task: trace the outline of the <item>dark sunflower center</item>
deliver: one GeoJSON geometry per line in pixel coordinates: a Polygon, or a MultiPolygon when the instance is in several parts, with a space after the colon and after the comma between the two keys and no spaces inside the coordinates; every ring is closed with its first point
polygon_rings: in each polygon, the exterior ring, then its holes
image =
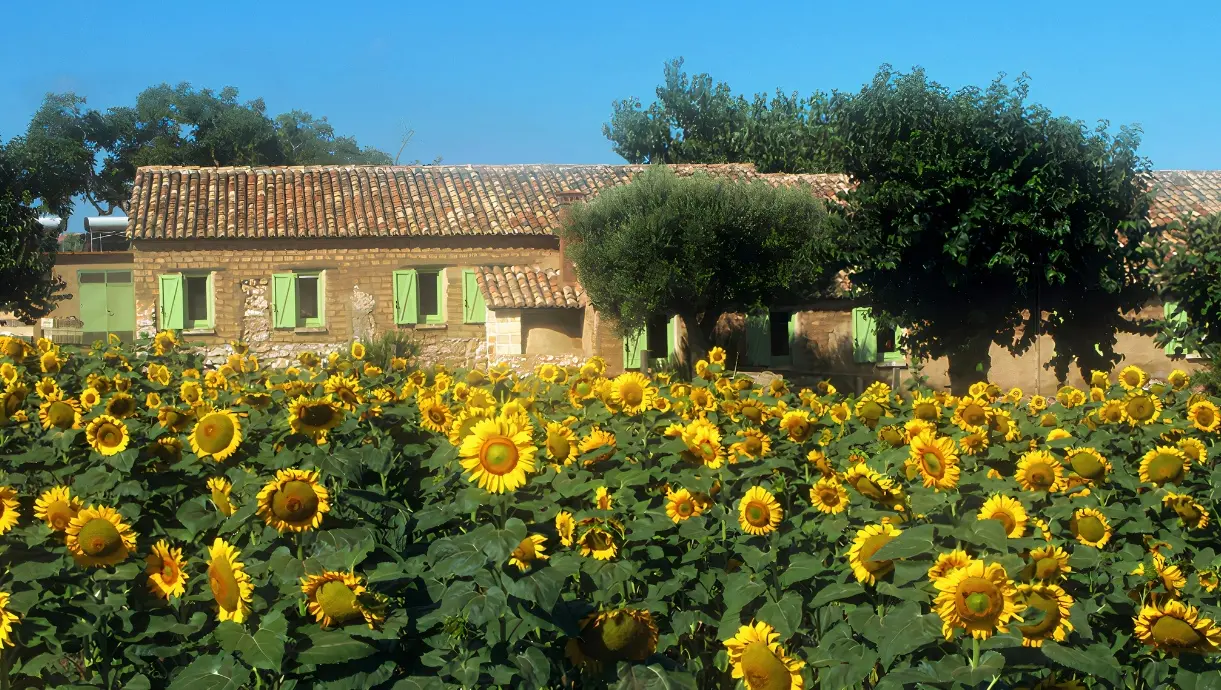
{"type": "Polygon", "coordinates": [[[433,407],[427,413],[430,420],[435,424],[441,425],[447,420],[444,413],[441,409],[433,407]]]}
{"type": "Polygon", "coordinates": [[[176,563],[172,560],[162,558],[160,574],[162,580],[167,584],[172,584],[177,582],[179,574],[176,563]]]}
{"type": "Polygon", "coordinates": [[[484,442],[480,450],[479,456],[482,466],[487,472],[498,475],[502,475],[512,471],[518,464],[519,453],[515,444],[508,438],[501,436],[496,436],[484,442]]]}
{"type": "Polygon", "coordinates": [[[1163,453],[1156,456],[1150,463],[1148,467],[1148,475],[1150,480],[1155,483],[1177,482],[1183,478],[1183,461],[1174,455],[1163,453]]]}
{"type": "Polygon", "coordinates": [[[323,427],[330,423],[333,412],[330,406],[325,404],[314,404],[304,406],[299,414],[299,419],[306,425],[313,427],[323,427]]]}
{"type": "Polygon", "coordinates": [[[1187,648],[1192,648],[1199,644],[1204,638],[1190,624],[1176,617],[1164,615],[1155,622],[1151,629],[1152,634],[1157,642],[1162,645],[1187,648]]]}
{"type": "Polygon", "coordinates": [[[761,503],[753,502],[747,505],[744,512],[748,523],[756,527],[763,526],[769,524],[770,512],[767,506],[761,503]]]}
{"type": "Polygon", "coordinates": [[[986,417],[986,413],[980,405],[973,403],[964,408],[962,416],[963,420],[968,424],[974,426],[978,426],[982,425],[987,421],[986,417]]]}
{"type": "Polygon", "coordinates": [[[201,450],[210,454],[218,453],[228,448],[235,435],[235,430],[232,420],[222,414],[211,414],[200,421],[199,431],[196,435],[196,440],[201,450]]]}
{"type": "Polygon", "coordinates": [[[1077,474],[1088,479],[1095,479],[1101,476],[1105,469],[1103,464],[1093,455],[1089,453],[1079,453],[1074,455],[1070,461],[1070,465],[1077,474]]]}
{"type": "Polygon", "coordinates": [[[1035,576],[1039,579],[1046,580],[1057,576],[1060,571],[1060,565],[1058,560],[1049,557],[1039,559],[1035,565],[1035,576]]]}
{"type": "Polygon", "coordinates": [[[982,592],[975,592],[966,596],[965,601],[966,608],[972,613],[977,616],[981,616],[985,614],[991,609],[992,605],[991,598],[986,594],[982,592]]]}
{"type": "Polygon", "coordinates": [[[77,513],[65,501],[56,501],[47,507],[47,516],[56,531],[64,531],[77,513]]]}
{"type": "Polygon", "coordinates": [[[1000,522],[1005,530],[1006,534],[1010,534],[1015,528],[1017,524],[1013,516],[1007,511],[1002,510],[993,514],[990,519],[1000,522]]]}
{"type": "Polygon", "coordinates": [[[317,495],[309,483],[302,481],[289,481],[275,493],[272,502],[272,512],[280,519],[289,522],[303,522],[312,518],[316,513],[319,502],[317,495]]]}
{"type": "Polygon", "coordinates": [[[802,440],[808,437],[810,433],[810,424],[803,419],[799,418],[792,423],[789,430],[790,436],[795,440],[802,440]]]}
{"type": "Polygon", "coordinates": [[[122,547],[122,539],[116,527],[106,519],[96,518],[89,521],[83,525],[77,537],[80,547],[85,554],[92,557],[105,557],[117,553],[122,547]]]}
{"type": "Polygon", "coordinates": [[[1026,597],[1027,611],[1022,617],[1031,624],[1018,627],[1024,637],[1032,638],[1042,638],[1049,637],[1059,625],[1060,619],[1058,604],[1055,600],[1033,591],[1026,597]]]}
{"type": "Polygon", "coordinates": [[[675,503],[675,511],[682,516],[689,516],[693,514],[694,510],[693,502],[689,500],[683,500],[675,503]]]}
{"type": "Polygon", "coordinates": [[[621,387],[620,391],[620,395],[625,405],[634,407],[640,405],[643,400],[644,391],[642,387],[635,383],[630,383],[621,387]]]}
{"type": "Polygon", "coordinates": [[[316,593],[316,599],[324,614],[335,621],[342,621],[353,617],[359,614],[356,596],[350,587],[342,582],[332,580],[322,585],[316,593]]]}
{"type": "Polygon", "coordinates": [[[1101,521],[1096,517],[1088,515],[1077,519],[1077,532],[1087,540],[1091,542],[1099,542],[1105,535],[1105,529],[1101,521]]]}
{"type": "Polygon", "coordinates": [[[1055,480],[1054,469],[1045,463],[1038,463],[1031,466],[1026,474],[1031,485],[1037,489],[1045,490],[1054,484],[1055,480]]]}
{"type": "Polygon", "coordinates": [[[1202,406],[1196,410],[1196,421],[1202,426],[1208,427],[1212,426],[1215,421],[1215,415],[1211,409],[1205,406],[1202,406]]]}
{"type": "Polygon", "coordinates": [[[595,551],[599,551],[607,549],[611,547],[613,542],[609,534],[601,530],[594,529],[585,536],[584,540],[588,547],[595,551]]]}
{"type": "Polygon", "coordinates": [[[754,436],[747,436],[744,441],[744,450],[751,455],[758,455],[762,450],[762,443],[760,439],[754,436]]]}
{"type": "Polygon", "coordinates": [[[1150,418],[1154,411],[1154,407],[1148,399],[1142,396],[1129,400],[1126,407],[1128,415],[1135,419],[1142,421],[1150,418]]]}
{"type": "Polygon", "coordinates": [[[559,435],[553,435],[548,437],[547,443],[548,449],[554,459],[561,460],[565,459],[571,454],[571,444],[569,440],[563,436],[559,435]]]}
{"type": "Polygon", "coordinates": [[[747,688],[762,690],[786,690],[791,687],[791,675],[788,669],[780,659],[770,650],[767,644],[760,642],[753,642],[743,649],[741,657],[741,664],[747,688]]]}
{"type": "Polygon", "coordinates": [[[75,412],[69,404],[58,401],[52,403],[48,409],[48,419],[53,426],[63,429],[71,427],[75,421],[75,412]]]}
{"type": "Polygon", "coordinates": [[[936,408],[933,404],[925,402],[924,403],[917,404],[913,410],[913,414],[916,418],[930,421],[936,418],[937,415],[936,408]]]}
{"type": "Polygon", "coordinates": [[[862,546],[860,552],[860,559],[864,568],[874,575],[882,574],[889,571],[894,566],[891,560],[872,560],[873,555],[887,543],[894,538],[890,535],[876,535],[868,538],[862,546]]]}
{"type": "Polygon", "coordinates": [[[939,455],[933,452],[925,452],[922,457],[923,465],[926,473],[935,476],[940,476],[943,472],[943,466],[939,455]]]}
{"type": "Polygon", "coordinates": [[[742,413],[747,419],[757,423],[761,419],[762,413],[761,409],[752,405],[742,408],[742,413]]]}
{"type": "Polygon", "coordinates": [[[878,403],[871,401],[864,403],[861,409],[860,416],[865,419],[870,420],[877,420],[881,416],[883,411],[881,407],[878,403]]]}
{"type": "Polygon", "coordinates": [[[119,445],[122,440],[122,431],[116,426],[109,423],[104,423],[98,428],[96,436],[101,446],[108,447],[113,447],[119,445]]]}
{"type": "Polygon", "coordinates": [[[215,599],[223,610],[234,611],[238,609],[240,602],[238,583],[228,562],[218,559],[210,564],[208,570],[209,584],[215,599]]]}
{"type": "Polygon", "coordinates": [[[825,505],[832,506],[838,505],[840,501],[840,497],[838,492],[832,488],[824,488],[819,491],[819,498],[825,505]]]}
{"type": "Polygon", "coordinates": [[[1123,374],[1124,380],[1129,386],[1134,388],[1140,386],[1141,382],[1141,377],[1139,373],[1130,371],[1123,374]]]}

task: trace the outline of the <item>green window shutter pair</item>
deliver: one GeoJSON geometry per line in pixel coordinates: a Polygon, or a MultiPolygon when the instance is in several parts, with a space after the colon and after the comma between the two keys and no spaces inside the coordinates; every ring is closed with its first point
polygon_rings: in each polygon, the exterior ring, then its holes
{"type": "MultiPolygon", "coordinates": [[[[1168,321],[1175,326],[1185,325],[1188,321],[1187,313],[1178,308],[1178,303],[1172,302],[1166,302],[1163,309],[1164,319],[1168,321]]],[[[1181,340],[1177,339],[1170,339],[1164,348],[1165,354],[1173,356],[1180,356],[1188,354],[1181,340]]]]}
{"type": "Polygon", "coordinates": [[[479,289],[474,270],[463,270],[463,323],[486,323],[486,309],[484,297],[479,289]]]}
{"type": "Polygon", "coordinates": [[[643,345],[647,342],[643,329],[624,338],[623,344],[624,350],[624,356],[623,365],[625,369],[639,369],[641,365],[641,350],[643,345]]]}
{"type": "Polygon", "coordinates": [[[296,278],[294,273],[273,274],[273,328],[295,328],[297,324],[296,278]]]}
{"type": "Polygon", "coordinates": [[[184,326],[183,287],[183,274],[176,273],[159,275],[160,327],[165,330],[182,330],[184,326]]]}
{"type": "Polygon", "coordinates": [[[896,347],[900,336],[900,332],[897,328],[894,334],[895,350],[881,353],[877,352],[877,322],[872,316],[870,307],[857,307],[852,310],[852,333],[854,360],[858,363],[894,362],[906,360],[903,352],[896,347]]]}

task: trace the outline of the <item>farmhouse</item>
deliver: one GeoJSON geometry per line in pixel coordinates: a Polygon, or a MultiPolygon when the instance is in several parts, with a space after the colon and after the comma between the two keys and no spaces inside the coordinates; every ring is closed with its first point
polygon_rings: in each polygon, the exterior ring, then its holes
{"type": "MultiPolygon", "coordinates": [[[[421,347],[421,360],[466,365],[506,362],[521,370],[543,362],[572,363],[600,354],[614,371],[640,367],[645,351],[654,362],[679,352],[685,331],[678,319],[662,315],[626,344],[589,304],[571,266],[565,263],[557,232],[567,206],[629,181],[641,166],[587,165],[508,165],[504,166],[331,166],[248,168],[149,167],[138,170],[129,207],[128,251],[63,255],[60,270],[74,296],[51,316],[79,318],[86,343],[101,332],[144,333],[171,327],[221,357],[229,340],[243,339],[266,363],[283,364],[303,351],[331,349],[390,330],[408,333],[421,347]]],[[[724,315],[718,336],[741,368],[833,377],[856,387],[878,378],[899,384],[911,365],[895,345],[897,333],[878,333],[867,307],[844,297],[813,304],[774,305],[767,315],[724,315]]],[[[1159,171],[1151,220],[1161,225],[1187,214],[1221,212],[1221,172],[1159,171]]],[[[1021,358],[993,349],[992,380],[1053,393],[1058,383],[1043,366],[1054,352],[1054,342],[1044,336],[1021,358]]],[[[808,185],[815,194],[830,198],[848,185],[841,175],[760,174],[749,164],[674,166],[679,175],[701,171],[728,179],[808,185]]],[[[1190,366],[1183,354],[1157,347],[1149,337],[1121,335],[1118,350],[1131,362],[1162,378],[1174,367],[1190,366]]],[[[922,372],[933,386],[949,385],[945,361],[925,362],[922,372]]],[[[1173,305],[1154,304],[1144,315],[1160,315],[1173,305]]]]}

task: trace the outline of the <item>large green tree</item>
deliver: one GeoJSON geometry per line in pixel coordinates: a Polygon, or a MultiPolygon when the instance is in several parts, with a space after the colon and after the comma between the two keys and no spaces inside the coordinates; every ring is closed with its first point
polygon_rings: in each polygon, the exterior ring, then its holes
{"type": "Polygon", "coordinates": [[[850,195],[851,235],[857,249],[853,279],[884,320],[908,328],[906,343],[920,357],[949,357],[952,386],[958,390],[988,373],[990,344],[996,343],[1016,355],[1028,349],[1040,333],[1055,337],[1055,351],[1049,362],[1062,380],[1074,359],[1083,370],[1115,364],[1115,333],[1139,330],[1142,325],[1123,314],[1141,308],[1152,294],[1146,276],[1149,196],[1145,179],[1148,163],[1138,155],[1139,130],[1124,128],[1112,136],[1105,122],[1093,129],[1029,102],[1026,79],[952,91],[930,80],[921,69],[902,75],[885,67],[859,93],[836,99],[834,121],[841,132],[844,167],[858,186],[850,195]]]}
{"type": "Polygon", "coordinates": [[[832,98],[821,91],[804,98],[795,93],[756,94],[751,99],[735,94],[727,83],[715,81],[707,74],[687,75],[681,58],[665,63],[663,84],[656,88],[656,100],[646,108],[635,97],[614,101],[611,119],[602,129],[617,154],[631,163],[752,163],[762,172],[819,172],[838,171],[839,164],[834,154],[834,131],[830,123],[829,108],[832,98]]]}
{"type": "Polygon", "coordinates": [[[58,243],[58,230],[45,228],[37,222],[37,212],[29,205],[30,197],[22,188],[22,177],[10,158],[8,148],[0,144],[0,312],[9,312],[28,322],[49,313],[55,302],[62,300],[63,282],[52,274],[58,243]]]}
{"type": "Polygon", "coordinates": [[[687,326],[689,348],[698,356],[709,349],[717,319],[725,312],[748,312],[778,305],[792,304],[825,294],[840,267],[843,220],[806,186],[774,187],[764,182],[736,182],[701,174],[680,177],[663,165],[642,171],[631,183],[607,190],[588,203],[575,206],[562,229],[568,255],[594,308],[614,320],[621,335],[641,329],[650,317],[679,315],[687,326]]]}
{"type": "Polygon", "coordinates": [[[353,137],[339,136],[328,121],[298,110],[270,116],[262,99],[239,101],[236,88],[227,87],[218,92],[182,84],[172,87],[168,83],[146,89],[137,96],[134,105],[110,108],[104,112],[87,108],[85,99],[72,93],[48,94],[25,133],[9,142],[10,155],[23,172],[24,184],[48,211],[67,218],[74,198],[82,198],[105,215],[127,204],[136,168],[143,165],[291,165],[336,163],[390,164],[388,153],[359,145],[353,137]]]}
{"type": "Polygon", "coordinates": [[[1163,322],[1160,340],[1163,344],[1173,343],[1183,351],[1200,353],[1204,360],[1207,372],[1195,379],[1213,392],[1221,392],[1221,213],[1208,216],[1185,219],[1169,228],[1159,245],[1155,258],[1157,282],[1162,299],[1175,305],[1176,314],[1163,322]]]}

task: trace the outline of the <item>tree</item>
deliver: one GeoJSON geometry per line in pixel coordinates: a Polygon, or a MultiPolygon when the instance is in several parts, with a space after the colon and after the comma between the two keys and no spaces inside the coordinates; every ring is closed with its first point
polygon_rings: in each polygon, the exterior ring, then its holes
{"type": "Polygon", "coordinates": [[[14,139],[9,145],[18,167],[27,171],[25,185],[48,211],[67,219],[74,197],[82,197],[105,216],[127,205],[137,167],[148,165],[225,166],[229,165],[390,164],[390,156],[376,149],[359,145],[353,137],[337,136],[329,121],[298,110],[271,117],[262,99],[240,102],[236,88],[227,87],[218,93],[208,89],[197,90],[185,83],[172,87],[165,83],[140,92],[133,106],[114,107],[104,112],[85,108],[85,99],[72,93],[48,94],[24,135],[14,139]]]}
{"type": "Polygon", "coordinates": [[[1161,240],[1153,258],[1162,301],[1175,304],[1177,315],[1162,322],[1159,344],[1166,345],[1173,342],[1187,352],[1199,352],[1205,363],[1207,373],[1195,379],[1215,393],[1221,390],[1221,213],[1185,220],[1172,226],[1161,240]]]}
{"type": "Polygon", "coordinates": [[[714,178],[701,173],[682,178],[664,166],[647,169],[628,184],[602,192],[589,203],[575,206],[561,230],[568,257],[573,261],[581,283],[595,309],[613,319],[621,336],[641,329],[652,316],[681,315],[688,331],[688,346],[696,355],[708,351],[718,317],[727,312],[748,312],[774,305],[791,304],[823,294],[841,265],[839,247],[844,221],[806,186],[774,187],[762,181],[747,183],[714,178]]]}
{"type": "Polygon", "coordinates": [[[821,91],[803,99],[796,93],[757,94],[749,101],[742,95],[734,96],[728,84],[714,81],[707,73],[690,77],[682,69],[683,61],[680,57],[665,64],[664,83],[656,89],[657,100],[645,110],[637,97],[614,101],[611,121],[603,126],[603,133],[613,143],[615,152],[631,163],[753,163],[761,172],[839,172],[839,164],[834,155],[834,134],[829,115],[830,97],[821,91]]]}
{"type": "Polygon", "coordinates": [[[849,197],[856,258],[853,280],[885,321],[908,328],[906,343],[919,357],[949,357],[951,382],[956,391],[987,375],[992,342],[1018,355],[1044,333],[1055,337],[1055,353],[1049,363],[1062,381],[1074,358],[1082,370],[1112,366],[1119,358],[1114,349],[1116,332],[1140,331],[1141,325],[1122,314],[1142,307],[1153,293],[1146,276],[1149,193],[1144,179],[1149,164],[1137,155],[1140,130],[1125,128],[1112,137],[1103,122],[1095,130],[1027,102],[1027,82],[1023,76],[1010,88],[999,78],[986,89],[966,88],[953,93],[927,78],[922,70],[900,75],[886,66],[856,95],[840,97],[834,107],[836,124],[843,134],[842,152],[845,168],[857,185],[849,197]]]}
{"type": "Polygon", "coordinates": [[[50,312],[56,302],[65,298],[61,293],[64,287],[64,282],[53,275],[58,239],[57,230],[44,228],[37,220],[37,213],[28,204],[29,196],[21,190],[21,179],[11,161],[6,147],[0,146],[0,311],[11,312],[24,321],[31,321],[50,312]]]}

